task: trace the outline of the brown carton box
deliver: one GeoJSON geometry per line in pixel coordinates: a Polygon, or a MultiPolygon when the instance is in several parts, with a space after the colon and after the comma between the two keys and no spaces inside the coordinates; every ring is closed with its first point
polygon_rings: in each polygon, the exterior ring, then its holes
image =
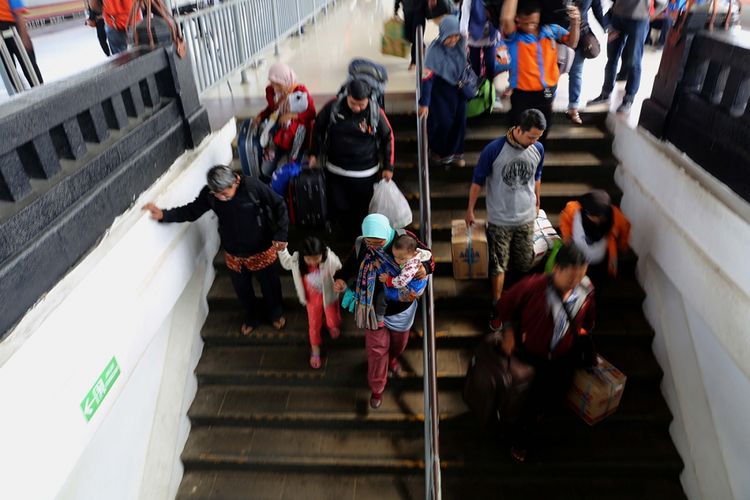
{"type": "Polygon", "coordinates": [[[626,378],[624,374],[601,356],[597,356],[597,365],[591,368],[576,370],[574,377],[573,384],[567,396],[567,405],[588,424],[593,425],[615,412],[620,402],[624,389],[626,378]]]}
{"type": "Polygon", "coordinates": [[[454,279],[475,279],[488,277],[488,246],[486,232],[486,224],[484,220],[477,220],[468,232],[465,220],[452,220],[452,226],[451,247],[454,279]]]}

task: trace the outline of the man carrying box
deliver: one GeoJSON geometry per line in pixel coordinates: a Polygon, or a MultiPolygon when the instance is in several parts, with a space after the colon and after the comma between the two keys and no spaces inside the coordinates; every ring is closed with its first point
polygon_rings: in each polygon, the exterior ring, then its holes
{"type": "Polygon", "coordinates": [[[538,142],[548,124],[542,112],[536,109],[528,109],[521,114],[518,124],[510,129],[505,137],[498,138],[485,147],[474,170],[466,217],[467,228],[475,223],[474,210],[483,186],[487,184],[486,202],[487,208],[487,233],[489,248],[489,272],[492,284],[493,303],[497,303],[502,293],[506,270],[511,259],[521,272],[528,270],[532,264],[534,221],[539,210],[541,181],[545,148],[538,142]]]}
{"type": "Polygon", "coordinates": [[[593,348],[588,334],[594,326],[595,310],[593,287],[586,276],[587,264],[585,255],[574,245],[566,244],[560,249],[551,275],[539,274],[526,277],[508,290],[498,305],[497,315],[491,326],[499,328],[503,327],[503,349],[508,355],[532,366],[535,374],[519,414],[510,423],[511,456],[516,461],[523,462],[533,429],[546,410],[562,403],[571,385],[574,369],[593,363],[593,348]]]}

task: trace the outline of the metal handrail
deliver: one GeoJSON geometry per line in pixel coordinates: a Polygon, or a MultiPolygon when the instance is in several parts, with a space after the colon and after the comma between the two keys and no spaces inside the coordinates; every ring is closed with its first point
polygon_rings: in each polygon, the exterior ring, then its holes
{"type": "MultiPolygon", "coordinates": [[[[435,330],[433,282],[430,274],[426,290],[422,297],[424,380],[424,398],[425,474],[425,499],[430,500],[441,500],[441,479],[439,445],[439,424],[435,330]]],[[[431,210],[428,156],[427,117],[419,117],[419,103],[421,95],[421,79],[423,71],[424,58],[423,29],[420,25],[416,31],[415,41],[416,49],[416,97],[419,187],[420,211],[420,227],[421,239],[428,247],[432,247],[431,210]]]]}
{"type": "Polygon", "coordinates": [[[337,0],[229,0],[213,6],[174,17],[184,35],[198,89],[201,93],[225,81],[236,71],[240,71],[243,83],[247,82],[246,69],[259,54],[267,48],[273,46],[278,56],[279,42],[292,33],[302,34],[303,25],[310,20],[315,20],[319,11],[326,9],[337,0]]]}

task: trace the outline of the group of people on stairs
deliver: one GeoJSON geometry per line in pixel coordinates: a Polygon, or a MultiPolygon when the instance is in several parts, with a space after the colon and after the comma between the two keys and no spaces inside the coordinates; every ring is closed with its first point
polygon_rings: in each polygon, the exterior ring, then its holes
{"type": "MultiPolygon", "coordinates": [[[[389,373],[397,376],[402,370],[399,359],[407,344],[417,311],[418,285],[434,272],[435,262],[431,250],[407,229],[395,229],[385,215],[367,212],[376,179],[393,179],[394,137],[388,118],[365,80],[348,80],[341,93],[316,114],[312,97],[288,66],[278,62],[270,68],[266,107],[259,119],[274,114],[280,127],[271,136],[272,159],[267,155],[260,177],[242,175],[221,164],[208,170],[207,183],[193,202],[166,211],[149,202],[144,208],[160,223],[194,221],[210,210],[218,215],[220,237],[233,286],[246,314],[240,332],[249,336],[265,320],[277,329],[285,328],[280,277],[275,261],[291,273],[297,297],[307,311],[311,368],[320,369],[326,363],[321,351],[323,325],[333,340],[342,336],[342,308],[353,312],[356,325],[365,331],[371,408],[380,408],[389,373]],[[340,259],[318,234],[302,239],[293,253],[287,248],[289,225],[286,201],[265,183],[283,155],[300,160],[307,153],[310,168],[325,168],[331,219],[355,245],[346,259],[340,259]],[[283,127],[292,128],[289,136],[305,138],[298,151],[285,146],[283,127]],[[284,106],[293,97],[308,103],[300,114],[284,106]],[[261,286],[262,301],[256,298],[252,280],[261,286]]],[[[513,423],[513,456],[521,461],[540,412],[559,395],[579,357],[577,338],[594,327],[593,285],[587,275],[589,265],[600,270],[597,281],[617,272],[617,254],[627,247],[629,224],[603,191],[595,191],[568,203],[560,217],[564,243],[549,274],[528,275],[504,293],[504,273],[511,267],[527,273],[531,264],[533,222],[539,210],[545,149],[541,142],[550,122],[543,111],[530,107],[520,111],[508,133],[486,145],[474,170],[466,218],[467,225],[476,224],[475,207],[482,190],[486,189],[492,292],[494,316],[489,328],[503,332],[502,347],[509,356],[519,356],[534,365],[537,375],[527,401],[513,423]]],[[[422,81],[429,102],[458,89],[457,72],[466,61],[457,19],[447,14],[440,21],[441,34],[427,52],[432,74],[422,81]],[[461,61],[453,56],[463,50],[461,61]]],[[[456,115],[439,111],[428,113],[445,130],[452,130],[456,115]]],[[[549,36],[568,37],[567,32],[554,29],[549,36]]]]}

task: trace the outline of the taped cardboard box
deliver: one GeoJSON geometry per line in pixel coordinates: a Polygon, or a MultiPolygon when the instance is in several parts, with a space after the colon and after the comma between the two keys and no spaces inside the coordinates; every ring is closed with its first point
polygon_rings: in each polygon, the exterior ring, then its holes
{"type": "Polygon", "coordinates": [[[590,368],[576,370],[574,377],[573,384],[567,396],[567,405],[588,424],[593,425],[615,412],[619,405],[624,389],[626,377],[622,372],[602,357],[597,355],[597,365],[590,368]]]}
{"type": "Polygon", "coordinates": [[[451,247],[454,279],[479,279],[488,277],[488,245],[486,233],[486,221],[477,219],[469,231],[464,220],[452,220],[452,226],[451,247]]]}

